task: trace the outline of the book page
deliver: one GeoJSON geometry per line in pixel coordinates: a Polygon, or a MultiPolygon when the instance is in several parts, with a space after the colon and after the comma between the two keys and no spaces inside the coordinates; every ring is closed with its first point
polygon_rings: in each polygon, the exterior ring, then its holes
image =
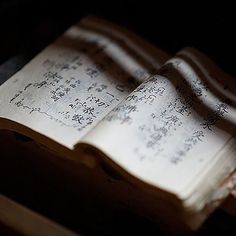
{"type": "Polygon", "coordinates": [[[85,134],[91,129],[110,111],[136,87],[158,69],[163,62],[167,59],[167,55],[149,44],[140,38],[110,23],[91,17],[83,19],[79,24],[72,27],[55,42],[44,50],[22,69],[0,87],[0,117],[17,122],[67,147],[72,148],[80,139],[85,134]]]}
{"type": "MultiPolygon", "coordinates": [[[[184,199],[188,197],[207,171],[219,160],[217,155],[231,138],[235,130],[236,118],[236,112],[232,100],[214,93],[206,78],[210,76],[214,80],[214,75],[207,73],[199,67],[194,65],[179,56],[168,61],[160,70],[157,75],[153,76],[144,82],[110,113],[105,118],[96,128],[101,130],[95,134],[92,132],[85,136],[82,141],[93,145],[100,149],[114,162],[123,168],[129,173],[145,182],[164,189],[173,193],[184,199]]],[[[217,164],[224,170],[224,164],[229,158],[235,156],[235,150],[228,156],[226,155],[221,163],[217,164]]],[[[228,171],[236,166],[236,160],[232,158],[228,171]]],[[[222,85],[223,91],[227,91],[227,87],[222,85]]],[[[211,189],[210,185],[207,190],[211,189]]]]}

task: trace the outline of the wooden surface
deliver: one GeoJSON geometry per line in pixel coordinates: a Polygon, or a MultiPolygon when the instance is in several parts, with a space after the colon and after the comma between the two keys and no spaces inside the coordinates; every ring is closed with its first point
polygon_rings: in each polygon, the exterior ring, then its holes
{"type": "Polygon", "coordinates": [[[54,236],[74,236],[78,235],[70,231],[50,220],[32,211],[13,201],[9,199],[2,195],[0,195],[0,223],[6,234],[6,229],[8,229],[8,234],[10,231],[12,235],[16,234],[17,235],[26,235],[43,236],[47,235],[54,236]]]}

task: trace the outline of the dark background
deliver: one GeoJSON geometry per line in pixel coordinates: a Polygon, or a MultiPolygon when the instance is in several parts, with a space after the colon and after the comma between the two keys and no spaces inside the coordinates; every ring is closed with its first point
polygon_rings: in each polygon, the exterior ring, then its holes
{"type": "MultiPolygon", "coordinates": [[[[78,1],[68,0],[62,1],[50,0],[5,0],[0,2],[0,64],[17,55],[25,55],[30,58],[51,42],[72,24],[87,14],[93,14],[123,25],[147,39],[170,54],[174,54],[183,47],[190,46],[197,48],[204,52],[220,65],[227,72],[236,75],[235,59],[236,51],[235,43],[236,39],[234,34],[236,18],[236,9],[231,5],[227,5],[226,2],[209,5],[191,2],[185,3],[166,1],[106,1],[78,1]]],[[[100,234],[105,235],[141,235],[145,234],[152,235],[165,235],[157,225],[122,209],[105,208],[108,203],[104,203],[99,193],[87,194],[82,195],[73,190],[72,178],[66,179],[58,174],[58,168],[53,166],[45,168],[46,162],[40,161],[36,163],[27,157],[19,159],[4,157],[5,166],[1,165],[0,180],[1,192],[29,207],[78,232],[88,235],[100,234]],[[86,201],[92,205],[90,209],[82,203],[78,204],[81,199],[86,201]],[[93,203],[96,197],[98,203],[93,203]]],[[[236,228],[234,219],[219,209],[195,235],[214,234],[225,234],[236,228]]]]}
{"type": "Polygon", "coordinates": [[[168,52],[173,54],[185,46],[192,46],[201,50],[207,54],[229,73],[236,75],[236,69],[234,62],[236,50],[235,44],[236,40],[234,31],[235,29],[236,11],[234,6],[224,1],[218,4],[216,0],[212,4],[190,1],[184,3],[180,1],[149,1],[145,0],[129,1],[116,1],[66,0],[2,0],[0,4],[0,27],[1,31],[0,44],[0,63],[17,53],[34,52],[41,49],[73,23],[77,22],[82,16],[89,14],[94,14],[112,20],[129,28],[168,52]]]}

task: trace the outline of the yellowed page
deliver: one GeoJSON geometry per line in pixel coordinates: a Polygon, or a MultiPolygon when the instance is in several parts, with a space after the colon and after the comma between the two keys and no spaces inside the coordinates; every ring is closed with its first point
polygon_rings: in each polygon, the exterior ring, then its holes
{"type": "MultiPolygon", "coordinates": [[[[208,194],[211,189],[217,187],[219,174],[222,178],[236,167],[236,161],[234,157],[236,153],[236,146],[232,136],[235,130],[236,116],[236,110],[228,97],[220,97],[212,91],[211,85],[206,81],[209,76],[214,81],[214,75],[208,73],[199,66],[195,57],[195,66],[180,57],[176,57],[168,61],[164,67],[155,75],[143,83],[120,104],[100,122],[96,128],[96,132],[91,131],[81,141],[95,146],[101,150],[117,164],[124,168],[127,172],[148,183],[173,193],[185,200],[189,199],[189,205],[203,193],[208,194]],[[206,179],[207,175],[214,166],[218,167],[218,173],[212,173],[208,177],[215,180],[206,179]],[[198,194],[190,196],[199,184],[198,194]]],[[[224,92],[228,89],[222,85],[224,92]]]]}
{"type": "Polygon", "coordinates": [[[149,44],[138,37],[112,24],[92,17],[84,18],[79,24],[72,27],[54,43],[48,47],[38,55],[22,69],[0,87],[0,117],[17,122],[71,149],[80,139],[85,134],[90,130],[110,111],[136,87],[158,69],[162,63],[166,60],[167,55],[149,44]]]}

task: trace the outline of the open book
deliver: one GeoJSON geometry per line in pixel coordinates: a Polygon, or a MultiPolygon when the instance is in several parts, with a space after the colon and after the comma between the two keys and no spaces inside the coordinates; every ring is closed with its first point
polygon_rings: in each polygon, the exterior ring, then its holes
{"type": "MultiPolygon", "coordinates": [[[[132,33],[120,27],[93,17],[87,17],[68,30],[51,45],[46,48],[18,72],[0,86],[0,128],[19,132],[32,138],[49,149],[64,157],[84,163],[92,168],[98,165],[106,165],[134,187],[140,193],[139,197],[133,197],[131,205],[138,209],[141,204],[143,212],[150,218],[175,226],[196,229],[236,184],[228,184],[229,177],[234,175],[236,147],[234,135],[236,131],[235,86],[232,78],[215,66],[213,62],[200,52],[191,48],[185,48],[168,60],[168,55],[132,33]]],[[[122,195],[129,195],[128,191],[122,195]]]]}

